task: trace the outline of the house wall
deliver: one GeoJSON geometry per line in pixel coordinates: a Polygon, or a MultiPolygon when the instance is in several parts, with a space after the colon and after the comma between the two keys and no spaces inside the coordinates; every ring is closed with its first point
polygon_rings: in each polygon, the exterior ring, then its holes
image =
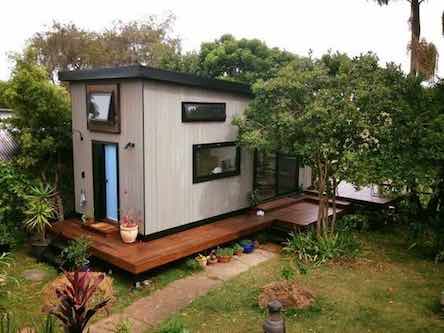
{"type": "Polygon", "coordinates": [[[92,141],[100,141],[118,144],[119,170],[119,197],[120,215],[125,214],[129,211],[134,214],[140,215],[141,220],[140,231],[144,233],[143,171],[143,134],[142,130],[143,116],[143,84],[141,80],[123,80],[119,82],[120,90],[121,134],[92,132],[87,129],[86,98],[86,83],[74,83],[70,84],[72,103],[73,149],[74,165],[75,203],[76,212],[93,215],[94,200],[93,189],[92,146],[92,141]],[[80,207],[80,197],[81,189],[85,191],[87,203],[85,208],[80,207]],[[135,143],[135,147],[127,149],[123,148],[129,142],[135,143]],[[82,134],[84,141],[80,140],[79,130],[82,134]],[[86,174],[82,179],[82,172],[86,174]]]}
{"type": "Polygon", "coordinates": [[[231,124],[233,117],[240,114],[246,107],[248,103],[248,98],[232,94],[167,84],[149,81],[145,81],[144,95],[145,167],[145,217],[147,234],[157,232],[248,207],[247,193],[252,190],[253,168],[253,154],[245,150],[241,150],[241,175],[194,184],[192,177],[193,172],[192,149],[193,144],[199,144],[232,141],[236,141],[238,132],[236,127],[231,124]],[[182,101],[195,102],[225,102],[227,117],[226,122],[205,122],[181,123],[181,105],[182,101]]]}
{"type": "MultiPolygon", "coordinates": [[[[233,117],[243,112],[250,99],[237,95],[151,81],[133,80],[120,80],[120,93],[121,134],[92,132],[87,129],[86,96],[86,83],[72,83],[70,87],[71,91],[73,118],[73,132],[75,207],[77,212],[93,215],[94,200],[92,158],[92,141],[118,143],[119,165],[119,202],[121,215],[130,212],[141,217],[140,233],[146,235],[187,224],[248,207],[247,193],[252,190],[253,178],[253,154],[243,148],[241,154],[241,175],[193,184],[192,173],[192,145],[197,144],[231,141],[237,140],[237,128],[231,124],[233,117]],[[227,118],[225,122],[201,122],[181,123],[181,105],[182,101],[197,102],[226,102],[227,118]],[[80,207],[80,194],[83,189],[86,196],[86,207],[80,207]],[[135,148],[124,149],[128,142],[135,143],[135,148]],[[78,130],[83,134],[82,142],[78,130]]],[[[305,188],[311,184],[311,169],[301,167],[299,183],[305,188]]]]}

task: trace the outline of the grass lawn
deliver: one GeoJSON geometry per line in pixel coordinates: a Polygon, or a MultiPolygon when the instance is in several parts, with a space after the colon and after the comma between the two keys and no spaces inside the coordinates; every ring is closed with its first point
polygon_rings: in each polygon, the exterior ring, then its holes
{"type": "MultiPolygon", "coordinates": [[[[12,253],[12,261],[10,267],[7,269],[8,275],[14,279],[8,282],[6,286],[0,287],[0,311],[7,311],[14,314],[15,321],[22,327],[29,325],[39,325],[45,318],[41,311],[42,305],[42,291],[46,285],[60,274],[55,268],[44,263],[37,262],[34,258],[30,257],[24,249],[20,249],[12,253]],[[38,269],[47,273],[43,282],[31,282],[24,279],[22,275],[24,271],[31,269],[38,269]]],[[[151,279],[152,283],[151,287],[146,287],[139,289],[133,289],[131,280],[129,276],[124,274],[119,273],[112,274],[114,294],[116,301],[112,307],[112,312],[116,312],[122,309],[138,299],[145,296],[175,280],[186,276],[192,274],[192,270],[186,265],[185,261],[180,261],[163,269],[155,270],[146,277],[151,279]]]]}
{"type": "MultiPolygon", "coordinates": [[[[422,258],[416,253],[407,252],[408,244],[399,232],[388,231],[357,234],[363,245],[361,256],[353,262],[329,264],[311,269],[304,276],[297,273],[294,277],[300,284],[310,289],[318,299],[312,308],[302,311],[286,312],[287,332],[444,332],[444,320],[439,313],[439,295],[444,289],[444,264],[435,265],[431,260],[422,258]]],[[[222,286],[199,298],[181,312],[173,316],[163,327],[173,324],[182,324],[191,332],[262,332],[261,326],[265,316],[264,312],[257,306],[257,298],[263,285],[281,278],[281,271],[289,267],[288,261],[283,257],[263,264],[226,283],[222,286]]]]}

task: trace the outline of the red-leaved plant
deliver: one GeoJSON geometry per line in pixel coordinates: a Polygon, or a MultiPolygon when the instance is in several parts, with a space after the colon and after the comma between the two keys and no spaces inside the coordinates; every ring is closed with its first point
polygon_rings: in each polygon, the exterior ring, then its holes
{"type": "Polygon", "coordinates": [[[104,307],[111,299],[107,299],[88,309],[88,302],[96,291],[98,286],[104,279],[104,274],[94,277],[91,272],[83,272],[77,271],[70,273],[66,272],[64,273],[68,281],[61,289],[56,289],[56,294],[60,302],[56,309],[51,313],[61,321],[66,330],[70,333],[82,333],[90,319],[95,315],[97,311],[104,307]]]}
{"type": "Polygon", "coordinates": [[[127,215],[124,215],[121,221],[121,225],[122,225],[127,228],[133,228],[137,226],[137,221],[136,217],[130,214],[125,214],[127,215]]]}

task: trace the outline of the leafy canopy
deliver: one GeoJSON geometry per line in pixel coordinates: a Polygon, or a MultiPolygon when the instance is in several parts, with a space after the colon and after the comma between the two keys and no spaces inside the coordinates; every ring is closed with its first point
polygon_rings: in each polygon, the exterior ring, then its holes
{"type": "Polygon", "coordinates": [[[239,137],[241,144],[265,151],[277,151],[299,155],[314,171],[321,200],[318,217],[318,237],[321,231],[326,234],[328,215],[325,209],[328,195],[333,198],[337,184],[342,180],[352,181],[361,176],[360,157],[364,152],[377,150],[379,146],[378,138],[389,118],[388,110],[392,107],[389,85],[383,80],[383,70],[378,65],[378,58],[371,53],[351,59],[343,54],[327,54],[320,59],[302,59],[296,60],[280,70],[275,78],[265,81],[259,80],[253,87],[255,96],[244,116],[235,119],[235,124],[239,126],[239,137]]]}
{"type": "Polygon", "coordinates": [[[38,63],[45,67],[51,76],[58,70],[69,70],[91,68],[91,67],[120,66],[138,63],[158,67],[162,64],[162,58],[174,58],[180,48],[180,40],[174,37],[171,32],[175,19],[171,14],[163,19],[154,16],[150,16],[144,19],[125,22],[117,21],[102,31],[90,31],[82,28],[72,23],[65,24],[55,21],[49,29],[37,33],[30,39],[28,48],[36,50],[36,59],[38,63]]]}
{"type": "Polygon", "coordinates": [[[202,43],[199,53],[190,53],[181,57],[182,59],[181,63],[171,65],[170,68],[189,72],[214,78],[221,78],[251,84],[260,79],[270,78],[275,76],[281,67],[286,65],[298,57],[294,54],[275,48],[270,48],[263,42],[257,39],[237,39],[231,35],[227,34],[212,42],[202,43]]]}
{"type": "Polygon", "coordinates": [[[55,168],[57,158],[64,152],[69,152],[71,145],[71,118],[69,98],[65,88],[56,85],[48,80],[48,75],[44,68],[30,61],[28,57],[18,57],[16,61],[16,65],[12,73],[11,79],[5,91],[6,101],[13,111],[10,119],[5,120],[7,126],[19,144],[21,148],[16,160],[19,166],[28,170],[50,175],[55,168]]]}

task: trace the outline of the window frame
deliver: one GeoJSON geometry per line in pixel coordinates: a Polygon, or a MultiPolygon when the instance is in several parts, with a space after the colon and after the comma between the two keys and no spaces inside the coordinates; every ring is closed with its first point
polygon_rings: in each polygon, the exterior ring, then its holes
{"type": "MultiPolygon", "coordinates": [[[[275,168],[273,175],[274,180],[273,189],[274,195],[267,197],[261,198],[260,202],[264,202],[288,195],[298,193],[300,176],[301,161],[299,156],[293,154],[289,154],[278,152],[271,152],[275,155],[273,161],[275,168]],[[281,191],[281,181],[280,177],[281,171],[280,158],[287,157],[294,158],[296,161],[295,184],[295,188],[289,191],[281,191]]],[[[258,177],[259,160],[259,154],[264,153],[256,149],[254,150],[253,173],[253,186],[254,190],[259,190],[258,177]]]]}
{"type": "Polygon", "coordinates": [[[193,184],[194,184],[225,178],[237,176],[241,175],[241,150],[236,141],[226,141],[228,142],[223,142],[200,144],[194,144],[192,148],[192,158],[193,184]],[[235,147],[236,151],[236,156],[235,167],[236,167],[234,171],[223,172],[218,174],[214,174],[205,176],[198,176],[197,169],[197,161],[198,155],[200,150],[205,149],[218,148],[222,148],[225,147],[235,147]]]}
{"type": "Polygon", "coordinates": [[[120,89],[119,84],[87,84],[86,89],[86,112],[87,130],[94,132],[101,132],[119,134],[121,130],[120,125],[121,121],[120,112],[120,89]],[[89,118],[90,110],[90,99],[93,94],[111,94],[111,99],[110,108],[108,116],[108,121],[98,120],[94,120],[89,118]]]}
{"type": "Polygon", "coordinates": [[[182,117],[182,123],[203,122],[225,122],[226,120],[226,103],[224,102],[200,102],[184,101],[181,103],[182,117]],[[187,105],[195,105],[200,106],[198,105],[213,106],[217,105],[219,106],[223,106],[223,117],[212,119],[191,119],[187,117],[187,114],[185,110],[186,106],[187,105]]]}

